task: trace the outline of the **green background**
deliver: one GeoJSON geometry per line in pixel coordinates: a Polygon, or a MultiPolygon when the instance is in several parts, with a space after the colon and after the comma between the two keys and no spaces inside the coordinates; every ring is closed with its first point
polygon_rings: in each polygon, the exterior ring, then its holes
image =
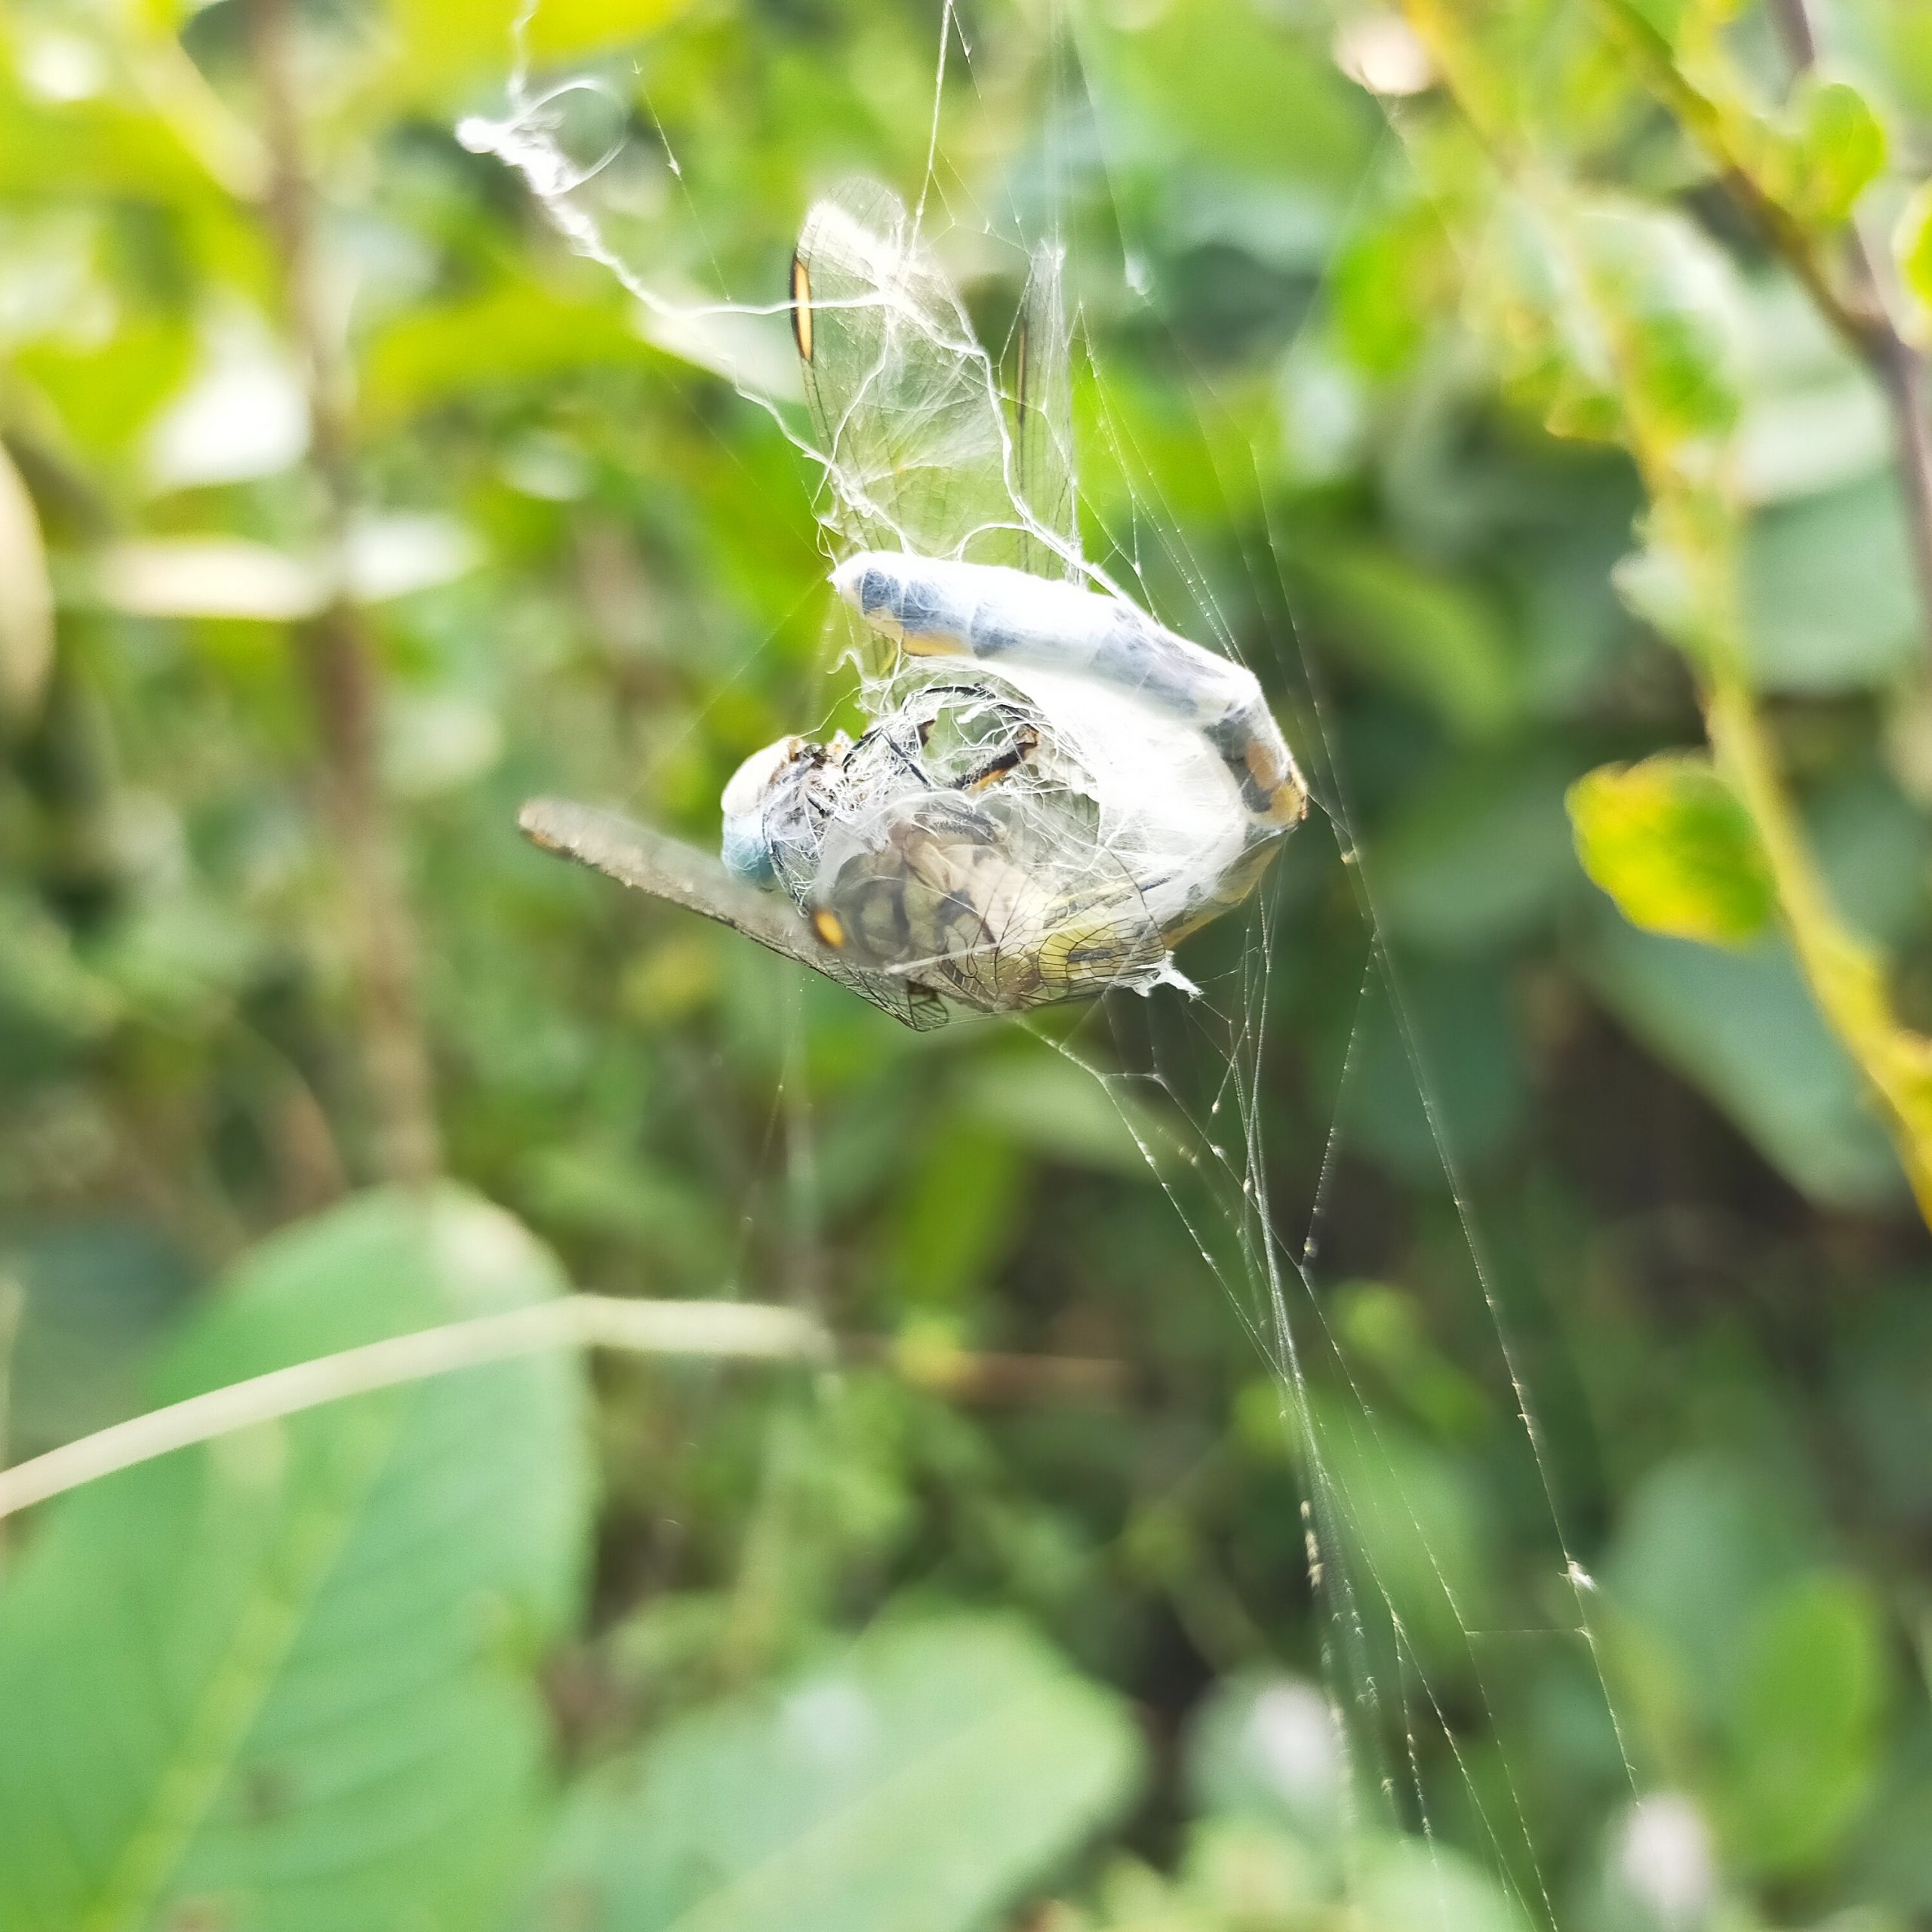
{"type": "MultiPolygon", "coordinates": [[[[7,1460],[17,1462],[159,1400],[571,1288],[796,1303],[844,1338],[836,1368],[545,1356],[369,1396],[126,1472],[8,1523],[0,1576],[0,1931],[1444,1932],[1730,1927],[1887,1930],[1932,1918],[1932,1271],[1909,1196],[1780,941],[1700,947],[1626,924],[1583,876],[1564,812],[1585,771],[1700,741],[1677,657],[1619,601],[1640,502],[1626,460],[1552,435],[1509,380],[1473,265],[1417,192],[1426,100],[1380,103],[1349,81],[1313,0],[1127,0],[964,11],[934,121],[937,11],[871,0],[544,0],[532,39],[539,90],[595,75],[623,146],[580,202],[654,289],[780,300],[789,241],[814,195],[856,171],[916,196],[989,342],[1004,337],[1025,243],[1060,223],[1088,350],[1076,383],[1089,543],[1137,558],[1163,614],[1240,647],[1363,863],[1321,814],[1290,844],[1260,903],[1189,943],[1199,1009],[1130,1001],[1034,1029],[982,1022],[921,1038],[728,934],[578,874],[516,836],[534,792],[612,803],[709,846],[724,777],[749,751],[843,701],[814,475],[777,428],[573,252],[524,183],[454,137],[465,114],[500,115],[510,67],[504,0],[317,0],[294,10],[294,95],[316,173],[318,282],[346,348],[358,582],[380,675],[379,786],[417,930],[423,1030],[448,1177],[424,1192],[383,1186],[313,695],[300,668],[323,509],[259,192],[263,113],[242,0],[16,0],[0,27],[0,1312],[7,1460]],[[1282,1304],[1308,1372],[1279,1374],[1252,1203],[1298,1258],[1282,1304]],[[33,592],[57,611],[51,662],[37,654],[33,592]]],[[[1600,184],[1703,220],[1731,255],[1749,643],[1778,743],[1840,903],[1894,956],[1909,1018],[1932,1014],[1925,625],[1911,575],[1882,409],[1864,380],[1626,79],[1559,0],[1510,9],[1502,68],[1600,184]]],[[[1932,30],[1913,0],[1844,0],[1831,57],[1872,90],[1890,129],[1898,180],[1932,147],[1932,30]]],[[[1775,42],[1749,9],[1727,30],[1768,90],[1783,85],[1775,42]]]]}

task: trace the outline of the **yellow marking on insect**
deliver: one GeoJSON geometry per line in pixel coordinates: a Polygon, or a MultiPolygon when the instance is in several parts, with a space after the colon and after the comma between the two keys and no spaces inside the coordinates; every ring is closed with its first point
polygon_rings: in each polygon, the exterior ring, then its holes
{"type": "Polygon", "coordinates": [[[1250,895],[1272,863],[1279,842],[1270,837],[1238,862],[1219,882],[1211,897],[1188,916],[1171,922],[1162,929],[1162,939],[1171,949],[1243,901],[1250,895]]]}
{"type": "Polygon", "coordinates": [[[1041,980],[1048,983],[1069,983],[1074,980],[1078,968],[1091,968],[1118,962],[1121,957],[1120,929],[1106,923],[1061,928],[1046,934],[1038,947],[1038,967],[1041,980]]]}
{"type": "Polygon", "coordinates": [[[958,640],[943,633],[906,632],[902,633],[899,640],[906,654],[918,657],[957,657],[970,655],[968,648],[958,640]]]}
{"type": "Polygon", "coordinates": [[[811,921],[814,931],[822,943],[835,949],[843,948],[846,943],[848,935],[843,922],[836,913],[829,909],[820,908],[811,913],[811,921]]]}
{"type": "Polygon", "coordinates": [[[1263,804],[1257,815],[1265,823],[1287,826],[1300,822],[1308,806],[1306,790],[1292,768],[1264,746],[1256,743],[1247,747],[1244,761],[1251,783],[1263,804]]]}
{"type": "Polygon", "coordinates": [[[801,360],[810,365],[814,355],[814,325],[811,289],[808,271],[803,257],[795,252],[792,258],[790,276],[792,331],[801,360]]]}

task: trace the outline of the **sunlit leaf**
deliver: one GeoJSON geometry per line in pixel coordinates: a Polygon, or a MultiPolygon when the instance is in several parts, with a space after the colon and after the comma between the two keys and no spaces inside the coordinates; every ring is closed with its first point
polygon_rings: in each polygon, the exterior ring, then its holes
{"type": "Polygon", "coordinates": [[[1894,230],[1894,248],[1900,278],[1918,305],[1920,336],[1932,335],[1932,181],[1927,181],[1914,191],[1900,213],[1894,230]]]}
{"type": "Polygon", "coordinates": [[[1822,227],[1834,226],[1846,220],[1857,199],[1884,169],[1888,148],[1885,128],[1871,103],[1858,88],[1842,78],[1821,79],[1814,74],[1805,76],[1795,89],[1786,117],[1788,130],[1769,144],[1763,183],[1772,198],[1805,223],[1822,227]]]}
{"type": "Polygon", "coordinates": [[[1635,435],[1666,446],[1721,435],[1734,425],[1740,405],[1743,324],[1734,274],[1721,251],[1694,225],[1675,213],[1614,195],[1552,193],[1506,199],[1491,238],[1488,276],[1475,293],[1512,379],[1541,408],[1554,434],[1595,440],[1635,435]]]}
{"type": "Polygon", "coordinates": [[[263,323],[245,309],[220,314],[205,331],[202,366],[189,383],[149,424],[143,442],[145,466],[152,483],[160,489],[186,489],[279,474],[300,459],[309,444],[307,403],[288,354],[274,343],[263,323]]]}
{"type": "Polygon", "coordinates": [[[1345,240],[1328,274],[1338,333],[1351,358],[1363,370],[1380,377],[1396,374],[1411,364],[1429,337],[1432,315],[1439,305],[1455,298],[1454,259],[1438,212],[1419,201],[1399,208],[1345,240]]]}
{"type": "Polygon", "coordinates": [[[676,20],[687,9],[690,0],[546,0],[539,7],[526,9],[518,0],[398,0],[388,10],[390,60],[384,85],[389,95],[408,100],[446,99],[466,82],[483,77],[500,79],[507,65],[513,23],[521,15],[528,21],[525,44],[533,59],[547,63],[583,57],[648,35],[676,20]]]}
{"type": "Polygon", "coordinates": [[[1634,401],[1667,435],[1689,436],[1725,431],[1735,420],[1739,401],[1741,320],[1732,272],[1720,250],[1690,222],[1669,212],[1604,202],[1585,205],[1575,218],[1586,294],[1615,339],[1612,355],[1620,380],[1634,392],[1634,401]]]}
{"type": "Polygon", "coordinates": [[[635,364],[649,355],[617,302],[568,304],[535,287],[511,285],[451,304],[411,308],[374,337],[365,364],[365,407],[377,421],[387,423],[488,385],[548,380],[588,366],[635,364]]]}
{"type": "Polygon", "coordinates": [[[1634,765],[1603,767],[1576,782],[1567,795],[1578,853],[1586,872],[1634,924],[1657,932],[1728,946],[1744,943],[1762,931],[1773,914],[1777,899],[1769,866],[1749,816],[1734,792],[1702,756],[1663,753],[1634,765]]]}

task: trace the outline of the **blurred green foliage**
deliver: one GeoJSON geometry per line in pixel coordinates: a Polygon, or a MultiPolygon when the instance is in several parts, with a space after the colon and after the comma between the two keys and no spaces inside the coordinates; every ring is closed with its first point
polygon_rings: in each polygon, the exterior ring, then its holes
{"type": "Polygon", "coordinates": [[[1899,1012],[1932,1018],[1927,809],[1932,801],[1924,613],[1884,399],[1659,104],[1631,35],[1703,100],[1724,97],[1720,131],[1823,247],[1855,205],[1931,316],[1932,30],[1916,0],[1831,0],[1818,77],[1795,82],[1770,7],[1579,1],[1436,11],[1467,38],[1454,112],[1412,35],[1311,0],[1121,0],[961,15],[934,121],[938,9],[875,0],[544,0],[531,23],[533,85],[592,73],[622,102],[624,165],[599,179],[627,256],[686,292],[771,302],[812,195],[855,170],[916,193],[991,342],[1002,339],[1023,257],[1008,245],[1063,224],[1091,362],[1077,394],[1088,531],[1179,611],[1204,606],[1258,669],[1352,841],[1313,822],[1284,853],[1256,916],[1192,941],[1204,1015],[1248,1021],[1254,1091],[1205,1017],[1133,1011],[1078,1022],[1069,1050],[1159,1078],[1102,1084],[1049,1040],[1002,1024],[915,1038],[828,986],[523,847],[519,801],[539,790],[618,803],[709,845],[724,777],[843,700],[813,512],[814,476],[770,420],[706,371],[716,340],[672,339],[454,130],[503,111],[512,0],[309,0],[294,9],[295,97],[314,171],[320,307],[346,352],[355,514],[336,555],[263,198],[271,144],[249,17],[259,0],[17,0],[0,22],[0,1346],[16,1462],[151,1405],[466,1313],[614,1294],[795,1301],[823,1317],[848,1352],[836,1371],[544,1357],[363,1396],[128,1470],[10,1521],[0,1580],[0,1927],[1456,1932],[1828,1926],[1888,1932],[1932,1915],[1932,1272],[1898,1161],[1768,905],[1752,821],[1706,761],[1693,666],[1706,637],[1682,538],[1721,446],[1738,515],[1736,621],[1767,728],[1823,876],[1850,928],[1883,951],[1899,1012]],[[381,1180],[327,751],[300,642],[343,592],[364,626],[380,700],[376,790],[418,934],[423,1030],[451,1177],[426,1193],[381,1180]],[[1266,1299],[1203,1266],[1241,1187],[1240,1135],[1264,1141],[1263,1204],[1312,1287],[1287,1293],[1309,1380],[1274,1371],[1266,1299]],[[1644,515],[1623,440],[1667,445],[1684,515],[1644,515]],[[1230,1168],[1177,1159],[1184,1107],[1235,1149],[1230,1168]]]}
{"type": "Polygon", "coordinates": [[[1632,767],[1601,767],[1571,787],[1567,802],[1584,867],[1632,923],[1647,929],[1719,944],[1740,944],[1757,938],[1770,921],[1777,903],[1774,884],[1749,814],[1706,758],[1660,754],[1632,767]]]}

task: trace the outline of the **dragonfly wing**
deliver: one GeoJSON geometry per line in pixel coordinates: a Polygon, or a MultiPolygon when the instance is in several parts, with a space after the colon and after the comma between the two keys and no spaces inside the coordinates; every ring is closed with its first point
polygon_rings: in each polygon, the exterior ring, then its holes
{"type": "Polygon", "coordinates": [[[700,914],[836,982],[915,1030],[924,1031],[944,1023],[949,1014],[943,1001],[927,989],[898,977],[859,969],[819,940],[790,904],[734,879],[712,855],[618,815],[561,799],[536,799],[523,806],[518,823],[527,838],[541,848],[590,866],[632,888],[700,914]]]}
{"type": "Polygon", "coordinates": [[[795,337],[832,497],[826,518],[852,549],[905,549],[933,557],[1010,561],[1017,519],[1009,482],[1012,445],[1001,411],[996,368],[977,341],[960,299],[921,239],[903,203],[884,188],[860,183],[817,203],[809,212],[792,263],[791,297],[795,337]]]}
{"type": "Polygon", "coordinates": [[[1016,484],[1032,528],[1022,538],[1022,566],[1038,575],[1077,579],[1080,555],[1072,400],[1072,340],[1063,291],[1064,249],[1057,242],[1046,242],[1034,249],[1016,329],[1014,385],[1016,484]]]}

